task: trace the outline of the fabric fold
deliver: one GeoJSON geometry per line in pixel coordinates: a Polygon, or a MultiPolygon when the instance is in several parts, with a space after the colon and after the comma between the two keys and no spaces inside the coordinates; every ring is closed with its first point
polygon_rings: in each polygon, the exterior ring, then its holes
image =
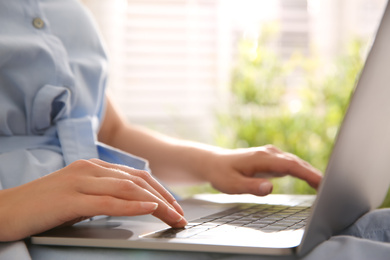
{"type": "Polygon", "coordinates": [[[71,106],[71,94],[70,90],[65,87],[61,86],[45,85],[37,92],[34,98],[32,106],[31,119],[31,129],[34,134],[42,134],[49,128],[62,118],[69,117],[70,110],[71,106]]]}

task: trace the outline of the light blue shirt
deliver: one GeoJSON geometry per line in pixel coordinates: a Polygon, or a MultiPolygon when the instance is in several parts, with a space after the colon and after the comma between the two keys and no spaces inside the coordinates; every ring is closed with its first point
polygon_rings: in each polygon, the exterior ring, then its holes
{"type": "Polygon", "coordinates": [[[27,182],[59,169],[78,159],[100,158],[109,162],[124,163],[138,169],[148,169],[145,161],[98,143],[96,137],[104,110],[104,93],[107,76],[107,57],[96,27],[88,12],[75,0],[15,0],[9,1],[1,0],[0,5],[0,175],[0,188],[10,188],[27,182]]]}

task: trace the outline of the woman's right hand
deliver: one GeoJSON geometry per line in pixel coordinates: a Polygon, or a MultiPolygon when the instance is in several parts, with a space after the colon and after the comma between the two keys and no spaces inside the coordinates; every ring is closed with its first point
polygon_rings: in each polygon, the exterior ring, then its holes
{"type": "Polygon", "coordinates": [[[184,212],[171,194],[147,172],[133,169],[125,166],[112,164],[96,159],[89,160],[79,160],[60,170],[41,178],[20,186],[0,191],[0,241],[12,241],[22,239],[28,236],[48,230],[57,226],[71,224],[96,215],[129,216],[152,214],[172,227],[184,227],[187,223],[183,216],[184,212]]]}

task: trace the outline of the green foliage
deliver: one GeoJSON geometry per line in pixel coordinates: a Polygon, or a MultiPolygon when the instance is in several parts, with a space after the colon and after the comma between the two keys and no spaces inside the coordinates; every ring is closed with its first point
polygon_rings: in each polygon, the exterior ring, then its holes
{"type": "MultiPolygon", "coordinates": [[[[324,172],[336,134],[349,100],[349,96],[355,84],[355,80],[363,65],[362,51],[364,46],[363,41],[353,40],[348,47],[347,52],[336,59],[331,67],[326,69],[316,56],[307,57],[297,54],[285,61],[268,47],[270,33],[255,43],[245,40],[240,43],[238,61],[232,77],[230,110],[218,114],[219,125],[216,137],[216,143],[221,146],[233,148],[259,146],[267,144],[273,144],[284,150],[295,154],[324,172]],[[301,79],[299,83],[291,84],[291,79],[297,78],[301,79]]],[[[308,194],[316,192],[304,182],[290,177],[284,177],[274,180],[274,193],[304,193],[308,194]]]]}

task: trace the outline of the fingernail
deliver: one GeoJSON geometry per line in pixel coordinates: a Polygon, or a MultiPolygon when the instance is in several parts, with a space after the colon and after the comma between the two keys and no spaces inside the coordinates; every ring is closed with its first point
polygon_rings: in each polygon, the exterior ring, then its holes
{"type": "Polygon", "coordinates": [[[144,211],[152,212],[156,210],[158,206],[158,204],[153,202],[140,202],[140,206],[144,209],[146,210],[144,211]]]}
{"type": "Polygon", "coordinates": [[[168,208],[168,215],[172,221],[178,223],[182,221],[183,220],[185,220],[183,216],[181,215],[175,210],[169,207],[168,208]]]}
{"type": "Polygon", "coordinates": [[[262,182],[259,187],[260,193],[264,195],[267,195],[271,193],[273,188],[272,184],[266,181],[264,182],[262,182]]]}
{"type": "Polygon", "coordinates": [[[177,201],[174,201],[172,204],[172,206],[176,209],[179,214],[184,215],[184,212],[182,208],[177,201]]]}

